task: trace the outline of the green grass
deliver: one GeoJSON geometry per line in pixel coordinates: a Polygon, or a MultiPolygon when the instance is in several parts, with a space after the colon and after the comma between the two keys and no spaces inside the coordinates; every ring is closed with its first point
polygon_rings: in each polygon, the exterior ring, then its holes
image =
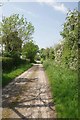
{"type": "Polygon", "coordinates": [[[78,88],[77,90],[78,86],[78,80],[77,71],[71,71],[71,70],[66,68],[62,68],[59,66],[55,66],[54,62],[47,60],[49,61],[45,61],[43,64],[44,67],[48,76],[51,87],[53,98],[54,100],[57,113],[57,117],[60,118],[78,118],[78,88]]]}
{"type": "Polygon", "coordinates": [[[3,87],[9,83],[10,81],[11,83],[11,79],[12,80],[19,75],[30,68],[32,65],[31,63],[26,63],[28,64],[23,64],[19,66],[15,69],[14,68],[11,72],[7,71],[2,74],[2,85],[3,87]]]}

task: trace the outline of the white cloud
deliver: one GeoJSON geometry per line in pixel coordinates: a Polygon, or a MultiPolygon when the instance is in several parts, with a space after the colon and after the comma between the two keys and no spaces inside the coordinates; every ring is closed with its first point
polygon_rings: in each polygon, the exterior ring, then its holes
{"type": "Polygon", "coordinates": [[[58,11],[60,11],[64,13],[66,13],[68,10],[64,5],[63,3],[57,3],[53,5],[53,8],[58,11]]]}
{"type": "MultiPolygon", "coordinates": [[[[63,13],[66,13],[68,10],[64,4],[59,2],[56,1],[58,0],[3,0],[3,1],[16,2],[37,2],[41,4],[46,4],[52,7],[53,8],[55,9],[53,10],[59,11],[63,13]]],[[[23,9],[22,11],[24,11],[23,9]]],[[[20,11],[21,11],[21,10],[20,9],[20,11]]],[[[31,13],[30,12],[30,14],[31,14],[31,13]]]]}
{"type": "Polygon", "coordinates": [[[39,4],[43,3],[48,5],[52,7],[53,8],[55,9],[53,10],[61,11],[59,12],[66,13],[68,10],[64,4],[62,3],[56,2],[56,0],[37,0],[35,1],[41,3],[39,4]]]}

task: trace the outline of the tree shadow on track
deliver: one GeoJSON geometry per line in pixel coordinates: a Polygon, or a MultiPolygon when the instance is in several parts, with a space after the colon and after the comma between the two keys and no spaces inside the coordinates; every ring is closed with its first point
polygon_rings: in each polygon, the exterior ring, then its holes
{"type": "Polygon", "coordinates": [[[26,116],[19,111],[18,109],[22,109],[24,108],[26,109],[31,108],[31,109],[39,107],[41,108],[42,107],[48,107],[52,110],[55,111],[51,108],[54,106],[53,102],[50,102],[46,103],[45,100],[52,99],[51,97],[49,98],[41,98],[40,95],[46,93],[44,92],[48,92],[46,90],[48,90],[48,86],[40,85],[39,86],[37,89],[35,87],[33,91],[28,85],[26,89],[26,86],[27,84],[32,83],[36,83],[34,82],[38,80],[38,78],[33,78],[29,79],[25,78],[19,78],[17,79],[12,82],[2,90],[2,108],[6,109],[4,108],[6,108],[10,109],[18,115],[21,119],[25,119],[31,116],[33,114],[31,113],[27,116],[26,116]],[[44,104],[40,104],[38,103],[39,104],[34,104],[35,99],[36,100],[38,101],[38,100],[42,102],[44,104]],[[25,97],[21,98],[21,96],[22,94],[23,96],[25,91],[26,93],[25,97]],[[45,87],[45,91],[41,91],[43,87],[45,87]],[[33,103],[31,104],[27,104],[27,103],[31,102],[33,103]],[[37,91],[39,91],[38,93],[37,95],[37,91]],[[24,104],[26,101],[26,105],[24,104]]]}

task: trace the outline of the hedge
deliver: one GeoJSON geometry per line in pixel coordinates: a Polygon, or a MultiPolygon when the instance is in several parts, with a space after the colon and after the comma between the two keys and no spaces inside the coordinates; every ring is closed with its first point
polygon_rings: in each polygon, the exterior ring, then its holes
{"type": "MultiPolygon", "coordinates": [[[[21,64],[25,64],[26,62],[26,60],[19,59],[15,59],[8,57],[2,57],[2,70],[5,71],[9,71],[15,68],[21,64]]],[[[28,62],[28,61],[27,60],[27,62],[28,62]]]]}

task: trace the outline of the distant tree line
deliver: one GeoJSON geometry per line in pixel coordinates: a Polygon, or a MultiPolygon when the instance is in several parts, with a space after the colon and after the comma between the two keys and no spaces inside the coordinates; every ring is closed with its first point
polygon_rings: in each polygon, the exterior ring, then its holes
{"type": "Polygon", "coordinates": [[[54,59],[55,58],[54,53],[54,48],[50,47],[51,48],[45,48],[47,49],[42,48],[40,51],[41,62],[42,61],[48,59],[54,59]]]}

